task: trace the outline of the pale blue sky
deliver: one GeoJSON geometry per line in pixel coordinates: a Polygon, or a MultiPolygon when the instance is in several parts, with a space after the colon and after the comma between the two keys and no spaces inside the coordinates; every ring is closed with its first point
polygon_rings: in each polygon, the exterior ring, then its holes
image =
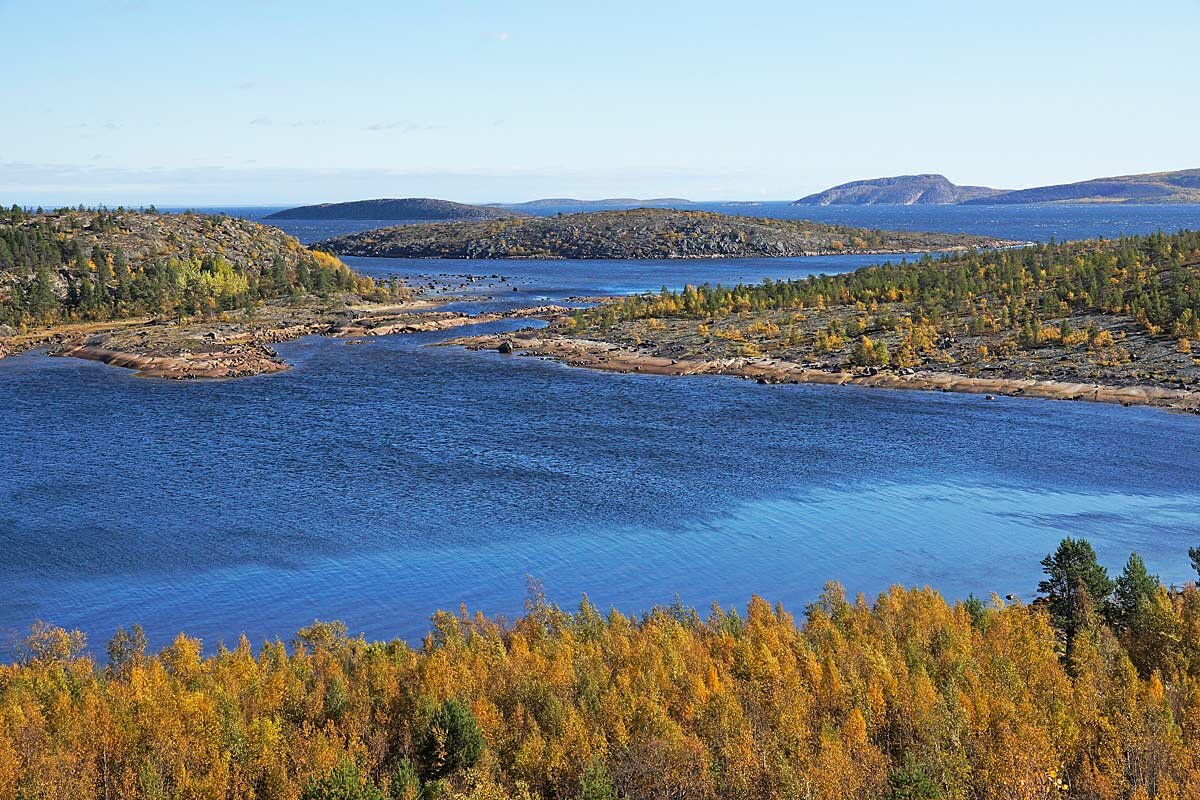
{"type": "Polygon", "coordinates": [[[683,196],[698,199],[791,199],[845,180],[915,172],[942,172],[956,182],[1018,187],[1108,175],[1200,166],[1200,0],[989,2],[822,2],[591,2],[424,0],[385,2],[205,2],[0,0],[0,108],[0,203],[295,203],[383,196],[437,196],[466,201],[521,200],[547,196],[683,196]]]}

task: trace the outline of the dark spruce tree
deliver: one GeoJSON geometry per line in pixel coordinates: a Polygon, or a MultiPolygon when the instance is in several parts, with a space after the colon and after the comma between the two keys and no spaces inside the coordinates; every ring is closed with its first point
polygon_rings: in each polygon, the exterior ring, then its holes
{"type": "Polygon", "coordinates": [[[1110,610],[1110,620],[1118,630],[1133,631],[1138,628],[1139,617],[1143,612],[1142,606],[1153,597],[1160,584],[1158,578],[1149,574],[1142,559],[1138,553],[1132,552],[1122,573],[1117,579],[1114,585],[1113,601],[1110,610]]]}
{"type": "Polygon", "coordinates": [[[1038,591],[1046,600],[1054,625],[1063,635],[1068,648],[1080,627],[1094,611],[1105,615],[1114,586],[1103,566],[1098,563],[1095,551],[1087,540],[1068,537],[1063,539],[1055,552],[1046,556],[1041,563],[1047,578],[1039,583],[1038,591]]]}
{"type": "Polygon", "coordinates": [[[422,780],[429,782],[443,779],[474,766],[482,756],[485,746],[484,737],[470,709],[460,700],[452,698],[446,700],[433,714],[417,739],[417,754],[422,780]]]}

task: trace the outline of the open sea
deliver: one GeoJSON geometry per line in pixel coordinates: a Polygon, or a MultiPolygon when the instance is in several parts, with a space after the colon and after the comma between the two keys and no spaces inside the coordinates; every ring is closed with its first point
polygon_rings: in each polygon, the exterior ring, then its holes
{"type": "MultiPolygon", "coordinates": [[[[353,633],[418,640],[439,607],[519,615],[529,575],[542,582],[551,600],[573,607],[585,592],[598,605],[635,613],[661,603],[741,605],[755,593],[799,612],[832,579],[869,596],[893,583],[931,585],[951,597],[997,593],[1031,599],[1039,579],[1039,561],[1065,535],[1087,537],[1112,572],[1136,549],[1167,583],[1192,579],[1186,549],[1200,544],[1200,418],[1153,410],[1080,403],[822,386],[762,386],[733,378],[620,375],[570,369],[547,361],[434,345],[464,330],[375,338],[360,347],[316,336],[278,346],[294,370],[242,380],[183,383],[135,378],[125,369],[31,353],[0,362],[0,643],[15,640],[36,619],[85,631],[97,652],[116,627],[140,621],[157,646],[183,631],[215,644],[289,636],[316,618],[344,620],[353,633]]],[[[844,271],[878,261],[879,257],[681,261],[455,261],[346,259],[354,268],[376,276],[484,275],[463,291],[493,298],[479,310],[709,282],[731,283],[844,271]]],[[[763,204],[702,204],[710,210],[891,228],[962,231],[1029,241],[1107,236],[1200,227],[1200,206],[799,207],[763,204]]],[[[279,226],[308,242],[379,223],[282,221],[279,226]]],[[[471,330],[515,328],[527,323],[502,321],[471,330]]],[[[233,209],[253,217],[265,209],[233,209]]]]}

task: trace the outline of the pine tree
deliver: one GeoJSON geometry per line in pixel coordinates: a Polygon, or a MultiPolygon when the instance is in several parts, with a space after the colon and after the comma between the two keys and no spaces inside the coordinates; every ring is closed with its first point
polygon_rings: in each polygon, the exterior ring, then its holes
{"type": "Polygon", "coordinates": [[[1122,573],[1115,582],[1110,618],[1114,625],[1119,629],[1132,632],[1137,628],[1140,613],[1139,607],[1153,596],[1160,584],[1157,578],[1149,574],[1142,559],[1137,552],[1132,552],[1122,573]]]}
{"type": "Polygon", "coordinates": [[[463,702],[450,697],[434,713],[417,740],[417,753],[424,780],[431,781],[445,778],[475,765],[482,756],[485,746],[484,738],[470,709],[463,702]]]}
{"type": "Polygon", "coordinates": [[[1038,591],[1046,598],[1054,625],[1062,632],[1069,646],[1085,613],[1085,609],[1090,606],[1103,615],[1107,607],[1109,597],[1113,590],[1113,582],[1109,579],[1106,569],[1098,563],[1095,551],[1087,540],[1068,537],[1063,539],[1055,552],[1046,556],[1041,563],[1047,578],[1039,583],[1038,591]]]}

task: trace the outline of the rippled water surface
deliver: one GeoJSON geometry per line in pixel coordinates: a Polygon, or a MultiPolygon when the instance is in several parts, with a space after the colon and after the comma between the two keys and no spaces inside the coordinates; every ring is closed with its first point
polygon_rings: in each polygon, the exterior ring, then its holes
{"type": "MultiPolygon", "coordinates": [[[[430,345],[454,332],[380,338],[361,346],[315,337],[279,346],[294,370],[240,381],[183,383],[144,380],[101,364],[29,354],[0,361],[0,605],[0,630],[12,634],[39,618],[83,629],[100,642],[117,626],[140,620],[159,643],[182,629],[214,642],[288,635],[314,618],[339,618],[372,636],[420,636],[433,609],[465,603],[491,612],[518,613],[527,573],[542,579],[552,598],[572,605],[584,591],[598,603],[635,611],[657,602],[741,604],[754,592],[798,608],[834,578],[853,591],[875,592],[894,582],[931,584],[953,596],[994,591],[1028,596],[1037,584],[1038,560],[1066,533],[1087,536],[1114,568],[1135,548],[1168,581],[1187,578],[1187,546],[1200,543],[1200,419],[1150,410],[1074,403],[816,386],[761,386],[734,379],[613,375],[568,369],[554,363],[430,345]]],[[[471,284],[503,305],[693,282],[747,280],[854,268],[870,259],[835,258],[696,262],[454,262],[354,260],[356,267],[378,274],[466,273],[507,276],[503,285],[471,284]]],[[[1094,232],[1096,209],[1044,209],[1037,228],[1062,239],[1094,232]]],[[[1155,212],[1124,209],[1107,234],[1149,229],[1155,212]]],[[[1200,226],[1200,208],[1170,209],[1172,227],[1200,226]]],[[[970,229],[957,208],[944,210],[943,229],[970,229]]],[[[978,209],[977,230],[992,234],[990,216],[1013,211],[978,209]]]]}

